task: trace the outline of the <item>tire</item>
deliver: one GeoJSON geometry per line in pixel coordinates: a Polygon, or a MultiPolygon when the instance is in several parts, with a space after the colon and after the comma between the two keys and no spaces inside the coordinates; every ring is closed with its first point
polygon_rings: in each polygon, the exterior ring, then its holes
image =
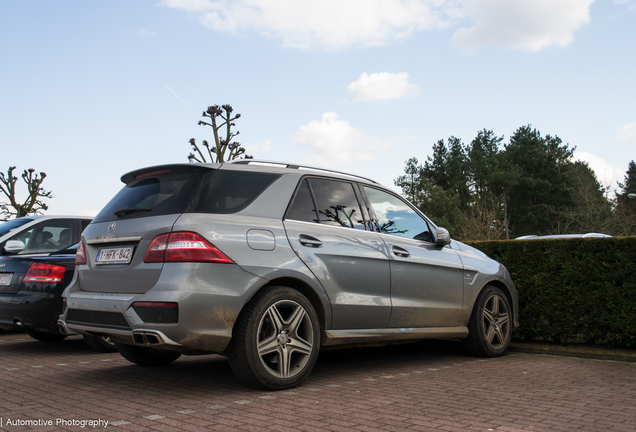
{"type": "Polygon", "coordinates": [[[83,335],[84,340],[89,347],[96,352],[107,353],[117,352],[117,349],[114,344],[109,337],[105,336],[83,335]]]}
{"type": "Polygon", "coordinates": [[[262,389],[277,390],[292,388],[301,383],[311,371],[316,362],[320,345],[320,327],[316,312],[307,298],[299,292],[287,287],[267,287],[257,293],[251,301],[246,305],[234,327],[233,336],[228,355],[231,367],[238,378],[245,384],[262,389]]]}
{"type": "Polygon", "coordinates": [[[510,343],[513,329],[511,321],[512,317],[511,308],[508,299],[500,289],[488,284],[479,295],[475,303],[468,326],[469,335],[463,342],[464,350],[473,355],[483,357],[497,357],[504,354],[510,343]]]}
{"type": "Polygon", "coordinates": [[[53,333],[43,332],[35,330],[27,330],[27,334],[34,339],[41,342],[58,342],[64,340],[68,336],[60,333],[53,333]]]}
{"type": "Polygon", "coordinates": [[[152,367],[165,366],[172,363],[182,355],[175,351],[168,351],[138,346],[115,343],[116,350],[127,360],[138,365],[152,367]]]}

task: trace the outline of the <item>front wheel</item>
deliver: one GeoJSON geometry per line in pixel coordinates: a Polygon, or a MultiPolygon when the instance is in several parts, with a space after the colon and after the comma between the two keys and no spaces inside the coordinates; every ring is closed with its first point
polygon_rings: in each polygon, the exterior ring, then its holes
{"type": "Polygon", "coordinates": [[[167,351],[138,346],[115,343],[115,347],[124,358],[129,361],[138,365],[151,367],[164,366],[170,364],[180,357],[182,355],[175,351],[167,351]]]}
{"type": "Polygon", "coordinates": [[[499,288],[490,285],[485,287],[476,300],[469,323],[469,335],[463,342],[464,349],[471,354],[483,357],[495,357],[503,355],[510,343],[512,334],[511,318],[512,319],[511,309],[507,298],[499,288]]]}
{"type": "Polygon", "coordinates": [[[294,387],[304,380],[311,371],[316,361],[320,345],[320,328],[316,312],[306,297],[299,292],[287,287],[268,287],[256,294],[252,301],[246,307],[235,326],[229,353],[230,364],[237,377],[246,384],[259,388],[278,390],[294,387]]]}

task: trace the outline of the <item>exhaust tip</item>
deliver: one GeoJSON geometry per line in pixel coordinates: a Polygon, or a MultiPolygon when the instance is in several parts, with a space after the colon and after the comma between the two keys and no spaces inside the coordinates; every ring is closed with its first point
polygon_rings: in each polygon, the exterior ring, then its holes
{"type": "Polygon", "coordinates": [[[60,320],[58,322],[58,326],[59,332],[65,335],[69,335],[69,332],[64,321],[60,320]]]}

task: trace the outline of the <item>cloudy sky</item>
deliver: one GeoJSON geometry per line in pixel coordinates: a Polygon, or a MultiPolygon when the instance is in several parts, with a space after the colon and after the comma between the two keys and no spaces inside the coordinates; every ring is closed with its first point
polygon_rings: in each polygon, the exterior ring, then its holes
{"type": "Polygon", "coordinates": [[[33,168],[46,173],[45,188],[53,191],[49,214],[96,214],[121,186],[119,176],[132,169],[157,164],[187,161],[190,138],[212,140],[211,129],[197,124],[206,106],[230,103],[241,117],[237,122],[238,139],[256,158],[310,164],[359,173],[391,187],[410,156],[425,161],[437,140],[455,135],[468,144],[481,129],[491,129],[506,142],[516,129],[529,123],[543,134],[557,135],[576,150],[575,157],[589,162],[603,184],[615,187],[636,155],[636,0],[189,0],[31,1],[1,0],[0,5],[0,170],[33,168]]]}

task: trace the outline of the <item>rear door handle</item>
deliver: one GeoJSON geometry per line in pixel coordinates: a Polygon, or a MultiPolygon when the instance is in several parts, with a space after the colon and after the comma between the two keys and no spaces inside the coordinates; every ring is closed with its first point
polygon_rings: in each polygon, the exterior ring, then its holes
{"type": "Polygon", "coordinates": [[[410,257],[410,253],[407,250],[397,246],[392,246],[392,250],[393,254],[399,257],[406,258],[410,257]]]}
{"type": "Polygon", "coordinates": [[[318,248],[322,246],[323,245],[321,241],[311,236],[310,236],[302,234],[299,237],[299,242],[303,245],[309,247],[318,248]]]}

